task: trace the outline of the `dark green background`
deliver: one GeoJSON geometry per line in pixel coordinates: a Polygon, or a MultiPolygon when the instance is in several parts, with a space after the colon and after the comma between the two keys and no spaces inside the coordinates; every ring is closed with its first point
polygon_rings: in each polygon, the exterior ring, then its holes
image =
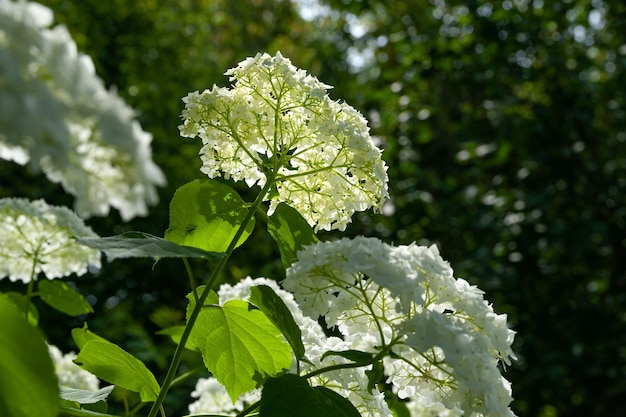
{"type": "MultiPolygon", "coordinates": [[[[280,52],[333,87],[330,95],[357,107],[370,121],[373,135],[380,139],[389,168],[393,215],[358,214],[347,233],[378,236],[391,243],[437,243],[458,274],[484,289],[498,312],[508,313],[511,326],[518,332],[514,346],[520,358],[505,374],[513,384],[516,414],[529,417],[626,416],[626,241],[626,72],[626,7],[615,1],[493,1],[446,2],[442,0],[326,1],[332,12],[314,22],[303,21],[290,1],[174,0],[45,0],[56,13],[56,22],[66,24],[81,49],[93,58],[98,74],[137,110],[144,129],[154,134],[154,158],[167,174],[168,186],[160,190],[161,204],[152,209],[150,217],[123,224],[116,213],[105,219],[90,219],[89,224],[102,236],[135,229],[161,236],[167,227],[168,201],[177,187],[200,177],[199,142],[179,137],[177,128],[183,97],[190,91],[228,84],[222,72],[257,52],[280,52]],[[358,71],[349,66],[351,51],[370,48],[372,60],[358,71]],[[353,22],[359,16],[367,32],[358,38],[353,22]]],[[[181,261],[165,260],[153,269],[150,260],[108,263],[98,275],[72,280],[94,305],[96,313],[86,319],[92,329],[141,357],[162,377],[173,349],[166,338],[153,335],[161,327],[182,322],[187,284],[181,261]]],[[[282,273],[277,250],[263,231],[241,247],[223,280],[263,275],[279,279],[282,273]]],[[[7,162],[0,164],[0,194],[45,198],[51,203],[71,205],[71,198],[39,177],[7,162]]],[[[42,323],[52,341],[67,350],[73,349],[67,330],[83,321],[60,317],[42,305],[42,323]]],[[[169,408],[184,409],[189,400],[187,387],[168,400],[169,408]]],[[[208,274],[206,265],[193,263],[199,278],[208,274]]],[[[23,288],[3,282],[1,288],[23,288]]],[[[251,194],[240,187],[244,199],[251,194]]]]}

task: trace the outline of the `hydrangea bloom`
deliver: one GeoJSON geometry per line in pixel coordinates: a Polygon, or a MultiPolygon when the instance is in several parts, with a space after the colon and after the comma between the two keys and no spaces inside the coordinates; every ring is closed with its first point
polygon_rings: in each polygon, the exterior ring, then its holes
{"type": "Polygon", "coordinates": [[[100,268],[100,251],[79,244],[73,237],[98,237],[79,217],[65,207],[50,206],[42,200],[32,201],[15,198],[0,199],[0,279],[8,276],[11,281],[21,280],[26,283],[42,272],[48,279],[56,278],[72,274],[82,275],[87,272],[88,266],[100,268]]]}
{"type": "Polygon", "coordinates": [[[415,245],[393,247],[375,239],[361,237],[311,245],[298,253],[298,261],[289,268],[283,286],[293,293],[303,312],[313,318],[324,316],[328,325],[339,327],[349,348],[374,352],[384,346],[391,346],[395,355],[385,358],[384,365],[388,381],[400,398],[416,398],[427,407],[444,406],[450,410],[460,409],[467,415],[485,416],[489,415],[514,416],[508,405],[512,401],[509,383],[501,375],[497,367],[500,360],[507,364],[515,357],[511,349],[514,333],[506,325],[506,315],[497,315],[483,297],[482,291],[453,276],[453,270],[441,257],[436,246],[427,247],[415,245]]]}
{"type": "Polygon", "coordinates": [[[290,61],[278,53],[274,57],[263,53],[243,61],[226,73],[234,83],[231,89],[216,86],[201,93],[193,92],[183,99],[186,105],[182,113],[183,123],[179,128],[183,137],[200,137],[204,145],[200,151],[203,165],[201,170],[211,178],[222,175],[237,181],[243,180],[250,186],[256,184],[263,186],[268,181],[275,181],[275,189],[269,195],[271,212],[282,201],[297,209],[315,229],[344,229],[355,211],[363,211],[370,207],[380,209],[387,194],[386,166],[381,158],[381,152],[373,143],[366,121],[360,113],[345,103],[331,100],[326,92],[330,87],[292,65],[290,61]]]}
{"type": "MultiPolygon", "coordinates": [[[[249,277],[232,286],[227,284],[221,286],[217,293],[221,304],[234,299],[247,299],[250,295],[250,288],[254,286],[263,285],[269,286],[283,301],[291,313],[295,321],[299,326],[307,360],[300,363],[300,374],[305,374],[314,370],[333,365],[348,362],[344,357],[330,355],[322,359],[323,354],[330,350],[348,350],[348,344],[336,337],[327,337],[322,327],[313,319],[303,314],[295,300],[292,294],[281,288],[275,281],[263,278],[250,279],[249,277]]],[[[334,370],[311,378],[312,386],[324,386],[334,390],[350,400],[363,417],[391,417],[392,414],[384,398],[384,394],[377,389],[368,390],[368,379],[365,373],[370,367],[334,370]]],[[[295,359],[291,369],[292,374],[299,372],[295,359]]],[[[230,400],[225,396],[229,405],[230,400]]]]}
{"type": "Polygon", "coordinates": [[[50,28],[53,18],[52,11],[38,3],[23,1],[0,0],[0,113],[0,159],[11,160],[22,165],[28,164],[35,171],[42,170],[51,181],[62,184],[65,190],[76,197],[75,209],[83,217],[108,214],[111,206],[117,208],[124,221],[147,213],[147,205],[157,202],[156,185],[164,185],[165,177],[152,160],[150,145],[152,136],[141,129],[133,111],[113,90],[107,91],[102,80],[96,75],[91,58],[77,52],[77,48],[64,25],[50,28]]]}
{"type": "Polygon", "coordinates": [[[243,395],[233,404],[225,388],[214,377],[200,378],[197,382],[194,390],[191,394],[192,398],[198,398],[188,406],[190,414],[232,414],[243,411],[245,407],[259,400],[260,398],[260,391],[256,390],[243,395]]]}
{"type": "Polygon", "coordinates": [[[97,377],[89,372],[84,370],[73,362],[77,356],[73,351],[64,355],[55,345],[48,345],[48,349],[54,365],[56,374],[58,378],[60,386],[77,389],[92,391],[98,391],[101,386],[97,377]]]}

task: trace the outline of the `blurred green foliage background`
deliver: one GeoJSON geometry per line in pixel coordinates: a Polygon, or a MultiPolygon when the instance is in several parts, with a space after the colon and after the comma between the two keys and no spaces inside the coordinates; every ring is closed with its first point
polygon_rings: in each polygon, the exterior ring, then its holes
{"type": "MultiPolygon", "coordinates": [[[[522,417],[626,416],[626,211],[626,6],[618,2],[578,0],[559,1],[333,0],[246,0],[41,0],[55,11],[56,22],[66,25],[82,51],[93,57],[97,73],[138,111],[143,128],[152,133],[154,158],[167,174],[168,186],[160,190],[161,202],[148,217],[123,224],[116,214],[87,222],[103,237],[135,229],[162,236],[168,224],[168,203],[175,189],[187,182],[200,177],[199,142],[180,138],[176,129],[186,93],[228,83],[222,72],[257,52],[281,53],[334,88],[330,95],[356,107],[369,119],[373,135],[379,140],[389,167],[391,200],[382,214],[361,213],[346,232],[379,237],[390,243],[436,243],[458,275],[483,288],[499,313],[508,313],[511,326],[518,332],[515,347],[520,359],[504,375],[513,382],[515,412],[522,417]]],[[[99,274],[71,280],[94,305],[95,314],[86,318],[90,328],[139,356],[162,377],[174,348],[167,338],[153,334],[161,328],[182,323],[188,286],[181,261],[165,260],[153,267],[149,260],[107,263],[99,274]]],[[[237,252],[223,280],[233,280],[249,275],[282,278],[278,253],[265,233],[258,233],[237,252]]],[[[1,163],[0,195],[44,198],[50,203],[72,205],[71,199],[61,189],[13,164],[1,163]]],[[[62,317],[42,305],[42,326],[54,344],[71,351],[70,330],[84,321],[62,317]]],[[[184,414],[193,380],[186,389],[175,391],[167,406],[184,414]]],[[[193,264],[199,278],[209,275],[206,264],[193,264]]],[[[2,281],[2,287],[19,287],[2,281]]]]}

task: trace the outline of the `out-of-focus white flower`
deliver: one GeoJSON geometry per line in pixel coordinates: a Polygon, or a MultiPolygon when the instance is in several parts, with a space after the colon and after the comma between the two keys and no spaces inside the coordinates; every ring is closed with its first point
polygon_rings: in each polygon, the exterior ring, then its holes
{"type": "Polygon", "coordinates": [[[359,112],[345,103],[331,100],[327,94],[329,87],[291,64],[290,60],[278,53],[274,57],[263,53],[243,61],[226,73],[234,83],[231,89],[216,86],[201,93],[192,92],[182,100],[187,104],[182,113],[183,123],[179,128],[183,137],[200,137],[204,145],[200,151],[203,164],[201,170],[211,178],[223,175],[236,181],[244,180],[249,186],[256,184],[263,186],[268,180],[275,181],[275,189],[269,194],[270,214],[281,201],[297,209],[306,220],[317,229],[345,229],[353,213],[373,207],[379,210],[388,194],[386,166],[369,133],[367,122],[359,112]]]}
{"type": "Polygon", "coordinates": [[[420,397],[413,397],[410,401],[405,403],[406,406],[409,411],[411,417],[463,417],[463,412],[458,409],[449,410],[439,403],[433,404],[425,404],[420,397]]]}
{"type": "Polygon", "coordinates": [[[73,362],[77,356],[74,352],[63,354],[55,345],[48,345],[48,349],[54,365],[56,374],[58,378],[60,386],[77,389],[92,391],[98,391],[101,386],[97,377],[89,372],[81,368],[73,362]]]}
{"type": "Polygon", "coordinates": [[[18,198],[0,198],[0,279],[8,276],[11,281],[20,280],[27,283],[41,272],[49,279],[61,277],[74,273],[80,275],[86,273],[89,266],[100,268],[100,251],[79,244],[73,237],[98,237],[95,233],[79,218],[70,210],[64,207],[50,206],[42,200],[30,201],[18,198]]]}
{"type": "Polygon", "coordinates": [[[260,390],[255,390],[251,392],[244,394],[233,404],[225,388],[214,377],[200,378],[197,382],[194,390],[191,394],[192,398],[198,398],[188,406],[190,414],[230,414],[243,411],[245,407],[259,400],[260,398],[260,390]]]}
{"type": "Polygon", "coordinates": [[[450,410],[461,410],[467,415],[485,416],[489,415],[514,416],[508,405],[512,400],[510,386],[497,369],[499,361],[509,364],[515,356],[511,348],[515,333],[506,326],[506,315],[497,315],[483,297],[483,292],[463,280],[454,277],[452,268],[441,257],[436,246],[426,247],[413,244],[406,246],[390,246],[377,239],[359,237],[329,242],[321,242],[307,247],[298,253],[298,261],[289,268],[282,286],[293,293],[304,314],[316,319],[323,315],[329,326],[337,326],[344,337],[345,348],[375,352],[385,346],[391,346],[394,354],[385,358],[384,365],[387,381],[400,398],[416,398],[428,407],[439,404],[450,410]]]}
{"type": "Polygon", "coordinates": [[[37,3],[24,1],[0,0],[0,127],[0,159],[11,160],[22,165],[27,164],[36,171],[42,170],[51,181],[62,184],[65,190],[76,197],[75,210],[83,217],[108,214],[110,207],[116,208],[124,221],[147,214],[147,205],[157,203],[156,186],[165,184],[165,176],[152,160],[150,144],[153,136],[142,130],[135,118],[135,112],[112,90],[107,90],[102,81],[96,74],[91,58],[78,52],[75,43],[64,26],[50,27],[54,18],[51,10],[37,3]]]}

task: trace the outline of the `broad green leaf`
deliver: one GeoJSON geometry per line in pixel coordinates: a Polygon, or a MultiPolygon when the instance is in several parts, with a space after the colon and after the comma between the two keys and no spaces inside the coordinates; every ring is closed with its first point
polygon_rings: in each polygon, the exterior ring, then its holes
{"type": "Polygon", "coordinates": [[[292,361],[291,347],[284,340],[281,333],[260,310],[241,300],[230,300],[222,306],[213,306],[203,309],[198,318],[197,324],[203,329],[207,329],[205,347],[201,350],[204,362],[208,369],[224,386],[233,401],[242,394],[257,387],[269,376],[276,376],[289,368],[292,361]]]}
{"type": "MultiPolygon", "coordinates": [[[[170,241],[182,245],[194,247],[213,252],[225,252],[247,214],[248,210],[247,205],[235,191],[227,185],[209,179],[205,180],[195,180],[180,187],[175,193],[170,204],[170,224],[165,233],[165,238],[170,241]]],[[[254,230],[254,217],[247,224],[244,232],[237,242],[237,246],[241,245],[254,230]]]]}
{"type": "Polygon", "coordinates": [[[112,261],[119,258],[166,258],[171,257],[204,258],[212,260],[218,260],[223,257],[223,253],[217,253],[204,250],[194,247],[182,246],[169,240],[154,236],[147,233],[133,231],[114,236],[101,238],[76,238],[80,243],[86,246],[98,249],[105,253],[109,261],[112,261]]]}
{"type": "Polygon", "coordinates": [[[107,340],[103,338],[88,330],[87,324],[85,323],[82,328],[76,328],[72,329],[71,334],[72,338],[80,350],[88,342],[92,340],[97,340],[101,341],[108,342],[107,340]]]}
{"type": "Polygon", "coordinates": [[[270,379],[264,384],[260,405],[259,417],[291,417],[295,415],[299,417],[319,417],[323,416],[342,417],[360,417],[360,413],[349,400],[334,391],[322,386],[312,387],[308,384],[307,380],[294,374],[288,374],[275,378],[270,379]]]}
{"type": "Polygon", "coordinates": [[[321,360],[329,356],[340,356],[358,364],[370,364],[374,355],[374,354],[366,352],[355,350],[347,350],[343,351],[328,351],[323,354],[321,360]]]}
{"type": "Polygon", "coordinates": [[[0,296],[6,297],[6,299],[14,305],[18,310],[22,312],[27,311],[27,320],[32,326],[37,327],[39,319],[39,314],[37,309],[35,305],[23,294],[16,292],[7,292],[5,293],[0,293],[0,296]]]}
{"type": "Polygon", "coordinates": [[[141,400],[144,402],[154,401],[158,394],[160,388],[154,376],[141,361],[111,342],[100,340],[90,340],[85,343],[75,361],[78,364],[84,369],[92,373],[98,377],[110,383],[140,394],[141,400]]]}
{"type": "Polygon", "coordinates": [[[7,297],[0,296],[0,315],[2,322],[0,326],[0,416],[21,417],[56,417],[60,406],[58,383],[44,337],[40,330],[30,325],[24,317],[23,311],[17,309],[7,297]]]}
{"type": "Polygon", "coordinates": [[[298,211],[284,203],[280,203],[277,207],[274,213],[270,216],[268,224],[268,231],[278,245],[283,265],[286,269],[297,260],[297,252],[306,246],[317,242],[317,238],[313,230],[306,220],[300,215],[298,211]]]}
{"type": "Polygon", "coordinates": [[[249,300],[252,304],[259,308],[283,334],[293,350],[296,359],[301,359],[305,353],[305,349],[301,337],[301,331],[283,300],[268,286],[264,285],[251,287],[251,294],[249,300]]]}
{"type": "Polygon", "coordinates": [[[60,280],[39,280],[38,285],[39,295],[44,302],[55,309],[70,316],[78,316],[94,312],[91,306],[82,295],[64,282],[60,280]]]}
{"type": "MultiPolygon", "coordinates": [[[[185,347],[188,349],[193,349],[202,351],[204,349],[206,342],[206,335],[212,328],[212,326],[205,327],[206,322],[203,320],[197,320],[195,323],[185,347]]],[[[195,301],[193,293],[189,293],[187,296],[189,302],[186,314],[186,320],[188,321],[192,311],[195,307],[195,301]]],[[[219,299],[217,294],[211,290],[205,301],[205,305],[215,305],[219,304],[219,299]]],[[[201,294],[204,290],[206,286],[199,286],[196,293],[201,294]]]]}
{"type": "Polygon", "coordinates": [[[62,399],[69,401],[73,401],[82,404],[94,404],[100,401],[104,401],[115,387],[114,385],[110,385],[96,391],[92,391],[72,388],[68,387],[60,386],[60,395],[62,399]]]}

